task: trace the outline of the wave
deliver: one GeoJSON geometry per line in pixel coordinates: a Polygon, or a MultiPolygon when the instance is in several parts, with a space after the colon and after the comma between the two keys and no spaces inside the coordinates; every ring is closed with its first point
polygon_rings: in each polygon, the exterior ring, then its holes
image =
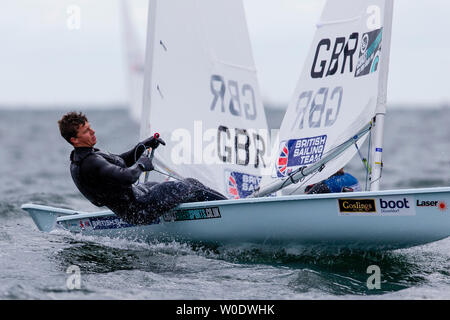
{"type": "Polygon", "coordinates": [[[156,274],[184,274],[217,271],[219,277],[220,270],[236,269],[240,273],[242,269],[267,270],[278,270],[288,277],[286,285],[295,293],[300,294],[316,290],[334,296],[356,295],[360,296],[381,295],[427,284],[430,272],[442,272],[435,270],[436,266],[428,263],[433,257],[417,260],[417,252],[421,249],[389,251],[385,252],[338,249],[308,246],[303,247],[283,248],[245,244],[230,246],[207,246],[175,242],[155,242],[151,243],[135,242],[122,239],[63,234],[70,246],[60,251],[55,257],[63,269],[70,265],[78,265],[83,273],[106,273],[127,270],[150,272],[156,274]],[[381,272],[381,290],[372,290],[368,288],[367,283],[370,274],[367,267],[377,265],[381,272]]]}

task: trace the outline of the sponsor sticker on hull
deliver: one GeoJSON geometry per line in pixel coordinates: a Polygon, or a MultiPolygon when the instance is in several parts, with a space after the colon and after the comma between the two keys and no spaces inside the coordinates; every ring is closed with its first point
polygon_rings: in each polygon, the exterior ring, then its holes
{"type": "Polygon", "coordinates": [[[446,211],[447,211],[448,207],[446,202],[445,201],[437,200],[427,200],[417,199],[416,204],[417,207],[434,207],[443,212],[446,211]]]}
{"type": "Polygon", "coordinates": [[[96,217],[90,218],[92,227],[95,230],[115,229],[122,228],[130,227],[134,226],[128,223],[127,223],[118,217],[116,216],[107,216],[103,217],[96,217]]]}
{"type": "Polygon", "coordinates": [[[381,215],[390,216],[412,216],[416,214],[414,205],[414,199],[411,197],[391,196],[386,197],[381,197],[377,199],[380,205],[380,211],[381,215]]]}
{"type": "Polygon", "coordinates": [[[200,208],[181,210],[174,210],[167,213],[163,215],[164,221],[169,222],[178,221],[195,220],[208,219],[217,218],[221,218],[220,211],[218,207],[211,207],[209,208],[200,208]]]}
{"type": "MultiPolygon", "coordinates": [[[[93,230],[98,230],[117,229],[134,227],[135,225],[126,222],[117,216],[101,216],[99,217],[92,217],[79,220],[70,220],[58,222],[58,224],[67,229],[74,232],[93,230]]],[[[161,222],[160,217],[148,224],[157,224],[161,222]]]]}
{"type": "Polygon", "coordinates": [[[338,199],[338,203],[339,215],[348,216],[358,215],[369,216],[414,216],[416,213],[414,204],[414,200],[412,197],[398,196],[382,196],[377,198],[365,198],[361,199],[349,198],[344,198],[338,199]]]}
{"type": "Polygon", "coordinates": [[[339,209],[340,213],[376,213],[376,206],[375,199],[353,199],[349,198],[351,199],[338,199],[339,209]]]}

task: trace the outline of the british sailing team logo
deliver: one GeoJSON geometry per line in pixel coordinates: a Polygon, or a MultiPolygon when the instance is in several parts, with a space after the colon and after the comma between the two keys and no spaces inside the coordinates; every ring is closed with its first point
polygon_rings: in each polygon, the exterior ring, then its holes
{"type": "Polygon", "coordinates": [[[288,165],[289,151],[287,144],[286,142],[282,148],[280,155],[277,162],[277,176],[280,177],[285,177],[291,170],[292,169],[288,169],[288,165]]]}
{"type": "Polygon", "coordinates": [[[235,199],[239,199],[239,194],[237,185],[236,180],[232,174],[231,173],[228,177],[228,195],[232,197],[231,198],[235,199]]]}
{"type": "Polygon", "coordinates": [[[321,136],[307,137],[299,139],[292,139],[287,141],[283,141],[280,146],[280,152],[276,164],[276,177],[282,178],[287,176],[299,167],[312,164],[321,159],[325,146],[327,138],[326,134],[321,136]]]}
{"type": "Polygon", "coordinates": [[[226,186],[227,196],[232,199],[236,199],[245,198],[254,192],[259,185],[262,178],[263,177],[234,171],[226,171],[225,174],[226,182],[226,186]]]}

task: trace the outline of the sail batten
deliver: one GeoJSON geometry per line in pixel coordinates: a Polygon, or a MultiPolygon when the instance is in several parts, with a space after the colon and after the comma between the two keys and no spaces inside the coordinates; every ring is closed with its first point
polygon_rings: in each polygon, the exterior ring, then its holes
{"type": "Polygon", "coordinates": [[[339,24],[343,24],[351,22],[355,22],[361,19],[361,16],[359,15],[354,17],[340,20],[319,21],[316,25],[317,28],[320,28],[324,26],[334,25],[339,24]]]}

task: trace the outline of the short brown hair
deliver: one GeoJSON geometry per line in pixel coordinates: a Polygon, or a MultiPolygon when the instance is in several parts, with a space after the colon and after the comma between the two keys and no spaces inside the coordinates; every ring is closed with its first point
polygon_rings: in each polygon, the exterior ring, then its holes
{"type": "Polygon", "coordinates": [[[62,117],[58,122],[59,127],[61,135],[66,141],[72,144],[70,140],[72,137],[77,138],[78,128],[83,125],[88,121],[87,117],[81,112],[77,113],[78,112],[69,112],[62,117]]]}

